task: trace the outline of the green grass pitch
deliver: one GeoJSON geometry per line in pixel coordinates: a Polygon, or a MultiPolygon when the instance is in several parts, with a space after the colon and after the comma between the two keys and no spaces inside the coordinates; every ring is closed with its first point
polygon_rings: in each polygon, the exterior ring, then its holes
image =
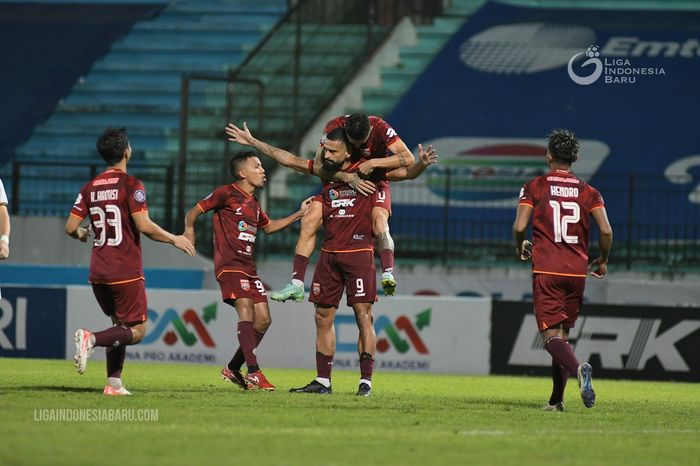
{"type": "Polygon", "coordinates": [[[594,380],[598,398],[595,408],[585,409],[580,401],[575,380],[570,381],[565,402],[566,413],[543,412],[539,409],[548,398],[551,384],[547,378],[375,373],[373,398],[356,398],[357,372],[335,371],[333,381],[334,395],[326,396],[287,393],[289,388],[307,383],[314,375],[312,370],[265,369],[266,376],[279,387],[276,392],[244,392],[219,378],[219,367],[190,365],[141,364],[127,362],[123,380],[134,396],[111,398],[100,394],[104,384],[104,362],[91,361],[84,376],[76,375],[71,361],[37,360],[0,358],[0,465],[48,464],[199,465],[229,464],[264,465],[520,465],[696,465],[700,464],[700,388],[699,384],[594,380]],[[156,421],[56,421],[40,413],[81,410],[157,410],[156,421]]]}

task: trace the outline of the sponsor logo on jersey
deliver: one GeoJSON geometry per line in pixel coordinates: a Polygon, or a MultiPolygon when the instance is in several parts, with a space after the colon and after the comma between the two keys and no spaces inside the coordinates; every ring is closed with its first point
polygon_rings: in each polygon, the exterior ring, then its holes
{"type": "Polygon", "coordinates": [[[331,201],[331,206],[332,208],[345,207],[354,207],[354,204],[356,199],[337,199],[331,201]]]}
{"type": "Polygon", "coordinates": [[[256,235],[246,232],[240,232],[238,238],[239,240],[246,241],[252,243],[254,243],[256,239],[256,235]]]}
{"type": "Polygon", "coordinates": [[[248,227],[247,223],[245,221],[241,220],[240,222],[239,220],[238,227],[239,231],[247,231],[248,227]]]}

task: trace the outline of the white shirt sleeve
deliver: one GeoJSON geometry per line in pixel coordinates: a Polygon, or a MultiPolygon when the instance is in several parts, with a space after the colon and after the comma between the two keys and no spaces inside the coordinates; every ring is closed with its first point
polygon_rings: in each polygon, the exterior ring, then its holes
{"type": "Polygon", "coordinates": [[[7,205],[8,203],[8,199],[3,185],[2,180],[0,180],[0,205],[7,205]]]}

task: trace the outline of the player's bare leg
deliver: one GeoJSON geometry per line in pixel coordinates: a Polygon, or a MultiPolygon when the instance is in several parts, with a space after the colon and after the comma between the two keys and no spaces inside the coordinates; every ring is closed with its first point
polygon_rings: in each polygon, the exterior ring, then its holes
{"type": "Polygon", "coordinates": [[[296,302],[301,302],[304,298],[304,281],[309,259],[315,248],[316,235],[322,224],[322,203],[315,201],[311,203],[306,215],[302,217],[299,237],[295,249],[295,255],[293,263],[292,280],[279,291],[274,291],[270,294],[270,298],[275,301],[284,302],[290,299],[296,302]]]}
{"type": "Polygon", "coordinates": [[[290,389],[292,393],[332,394],[331,379],[331,374],[333,361],[336,345],[334,319],[338,308],[332,307],[324,307],[316,305],[315,317],[316,329],[316,355],[317,377],[307,385],[302,387],[290,389]]]}
{"type": "Polygon", "coordinates": [[[374,365],[374,356],[376,349],[376,334],[373,323],[372,308],[371,303],[358,303],[353,305],[353,309],[355,316],[359,332],[358,341],[358,351],[361,374],[358,389],[356,395],[363,396],[371,396],[372,377],[374,365]]]}
{"type": "Polygon", "coordinates": [[[382,207],[374,207],[372,210],[372,228],[377,247],[379,253],[382,272],[382,278],[381,283],[386,296],[394,296],[397,283],[393,274],[394,264],[394,242],[389,231],[389,220],[390,216],[389,211],[382,207]]]}

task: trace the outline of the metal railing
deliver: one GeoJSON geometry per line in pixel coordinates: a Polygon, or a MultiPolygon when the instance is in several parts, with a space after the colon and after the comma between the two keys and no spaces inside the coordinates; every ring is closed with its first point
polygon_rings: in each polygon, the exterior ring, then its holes
{"type": "MultiPolygon", "coordinates": [[[[40,216],[67,216],[76,197],[83,185],[105,169],[105,164],[95,160],[72,161],[20,160],[14,159],[9,166],[11,170],[9,178],[4,174],[3,179],[9,198],[11,215],[40,216]],[[50,197],[47,193],[53,193],[50,197]]],[[[147,191],[150,216],[166,229],[172,230],[174,224],[173,220],[174,168],[173,164],[157,164],[134,161],[128,165],[129,173],[142,180],[147,191]]]]}
{"type": "MultiPolygon", "coordinates": [[[[518,189],[523,180],[504,180],[486,185],[460,175],[443,166],[440,170],[432,168],[416,181],[392,183],[393,214],[390,224],[398,258],[404,263],[421,262],[446,265],[501,266],[523,266],[514,260],[511,233],[518,189]]],[[[662,175],[596,176],[591,183],[603,194],[614,233],[614,241],[611,267],[635,271],[650,271],[671,274],[700,270],[700,205],[693,203],[689,196],[692,185],[670,182],[662,175]]],[[[66,216],[82,186],[105,167],[97,161],[14,161],[0,170],[10,202],[12,215],[66,216]]],[[[171,231],[175,226],[173,221],[175,174],[173,165],[146,164],[136,160],[129,165],[129,172],[144,181],[149,197],[149,209],[152,218],[171,231]]],[[[271,218],[279,218],[293,212],[303,198],[320,191],[321,184],[318,179],[300,175],[277,179],[273,174],[267,186],[257,194],[271,218]],[[274,189],[274,183],[284,182],[284,189],[274,189]],[[286,193],[285,197],[273,197],[275,193],[286,193]]],[[[289,257],[293,254],[299,223],[276,235],[258,235],[257,251],[261,258],[277,255],[289,257]]],[[[208,216],[198,223],[199,252],[211,254],[211,220],[208,216]]],[[[591,227],[591,255],[597,255],[597,228],[591,227]]],[[[316,245],[321,245],[322,230],[316,245]]],[[[202,191],[197,200],[207,194],[202,191]]]]}
{"type": "MultiPolygon", "coordinates": [[[[395,241],[397,257],[408,263],[417,261],[443,265],[496,266],[519,266],[518,261],[514,261],[512,231],[519,187],[527,180],[506,180],[485,184],[459,175],[443,166],[441,170],[429,170],[419,181],[392,183],[393,214],[389,224],[395,241]]],[[[614,241],[611,267],[635,271],[652,271],[672,274],[700,270],[700,206],[684,200],[692,186],[669,183],[663,175],[610,175],[596,176],[592,184],[602,193],[614,234],[614,241]]],[[[269,185],[260,194],[271,218],[288,215],[304,197],[319,191],[321,181],[307,177],[288,177],[286,191],[291,195],[288,200],[271,197],[273,191],[269,185]]],[[[296,234],[269,235],[259,235],[259,252],[268,255],[293,255],[296,234]]],[[[591,258],[598,255],[598,230],[592,220],[589,242],[591,258]]]]}

